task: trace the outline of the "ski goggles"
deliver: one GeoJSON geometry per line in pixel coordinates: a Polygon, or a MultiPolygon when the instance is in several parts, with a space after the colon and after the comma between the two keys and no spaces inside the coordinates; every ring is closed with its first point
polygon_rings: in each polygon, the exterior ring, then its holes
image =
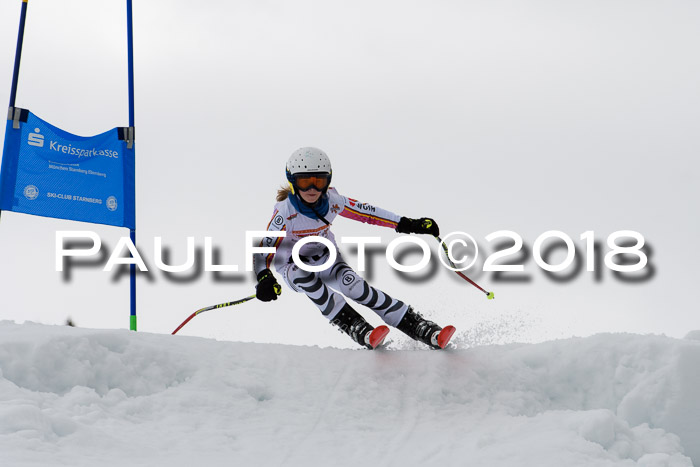
{"type": "Polygon", "coordinates": [[[319,191],[323,191],[328,187],[330,176],[329,174],[312,174],[308,175],[297,175],[295,178],[295,185],[299,191],[307,191],[313,188],[319,191]]]}

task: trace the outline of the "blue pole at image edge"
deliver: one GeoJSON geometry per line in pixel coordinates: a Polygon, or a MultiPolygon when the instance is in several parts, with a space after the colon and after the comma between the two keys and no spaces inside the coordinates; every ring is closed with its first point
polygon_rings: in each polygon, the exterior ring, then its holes
{"type": "MultiPolygon", "coordinates": [[[[130,264],[130,330],[135,331],[137,330],[136,303],[136,283],[135,281],[136,277],[135,270],[136,266],[134,264],[130,264]]],[[[132,244],[136,245],[135,244],[136,237],[134,229],[130,229],[130,236],[132,244]]]]}
{"type": "Polygon", "coordinates": [[[22,5],[20,21],[14,67],[9,107],[14,107],[16,98],[19,74],[24,33],[25,27],[27,7],[28,5],[28,0],[23,0],[22,5]]]}
{"type": "MultiPolygon", "coordinates": [[[[13,73],[9,106],[11,108],[15,106],[16,96],[18,84],[21,56],[25,26],[28,0],[22,0],[22,6],[20,20],[17,43],[13,73]]],[[[0,210],[0,218],[2,214],[2,210],[0,210]]]]}
{"type": "MultiPolygon", "coordinates": [[[[127,30],[128,52],[128,78],[129,100],[129,126],[135,129],[134,106],[134,79],[133,56],[133,35],[132,12],[132,0],[127,0],[127,30]]],[[[130,264],[130,330],[137,331],[136,300],[136,269],[134,264],[130,264]]],[[[136,238],[135,221],[134,228],[130,230],[130,238],[133,245],[136,245],[136,238]]]]}

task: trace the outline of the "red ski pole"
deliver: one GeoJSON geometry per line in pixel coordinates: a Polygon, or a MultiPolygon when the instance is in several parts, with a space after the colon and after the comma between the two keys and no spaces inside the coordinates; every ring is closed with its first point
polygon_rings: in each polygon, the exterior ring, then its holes
{"type": "MultiPolygon", "coordinates": [[[[484,289],[460,271],[453,271],[474,286],[487,295],[487,299],[494,299],[494,292],[489,292],[484,289]]],[[[439,236],[435,236],[435,237],[442,247],[446,257],[452,268],[456,269],[456,267],[450,258],[449,253],[448,247],[446,245],[439,236]]]]}
{"type": "Polygon", "coordinates": [[[173,336],[192,319],[199,314],[209,310],[221,308],[235,305],[243,303],[249,301],[257,296],[254,294],[239,300],[219,304],[203,308],[198,310],[193,313],[175,329],[172,333],[173,336]]]}

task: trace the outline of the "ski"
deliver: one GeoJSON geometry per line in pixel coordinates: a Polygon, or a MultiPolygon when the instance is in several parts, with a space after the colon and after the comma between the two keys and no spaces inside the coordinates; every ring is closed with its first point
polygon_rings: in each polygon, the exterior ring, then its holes
{"type": "Polygon", "coordinates": [[[369,344],[372,349],[375,349],[382,344],[384,340],[389,333],[389,329],[386,325],[381,325],[376,328],[372,330],[369,336],[369,344]]]}
{"type": "Polygon", "coordinates": [[[441,330],[437,337],[437,343],[440,349],[444,349],[448,344],[450,340],[454,334],[457,329],[453,326],[449,325],[441,330]]]}

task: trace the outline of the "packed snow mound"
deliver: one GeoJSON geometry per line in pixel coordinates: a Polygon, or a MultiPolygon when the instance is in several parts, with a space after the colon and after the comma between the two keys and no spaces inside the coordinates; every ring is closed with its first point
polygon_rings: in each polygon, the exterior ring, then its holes
{"type": "Polygon", "coordinates": [[[0,324],[0,450],[3,466],[46,465],[95,466],[283,465],[296,466],[334,465],[545,466],[689,466],[700,460],[700,340],[619,334],[559,340],[540,344],[517,344],[446,350],[387,350],[373,351],[222,342],[197,338],[4,322],[0,324]]]}

